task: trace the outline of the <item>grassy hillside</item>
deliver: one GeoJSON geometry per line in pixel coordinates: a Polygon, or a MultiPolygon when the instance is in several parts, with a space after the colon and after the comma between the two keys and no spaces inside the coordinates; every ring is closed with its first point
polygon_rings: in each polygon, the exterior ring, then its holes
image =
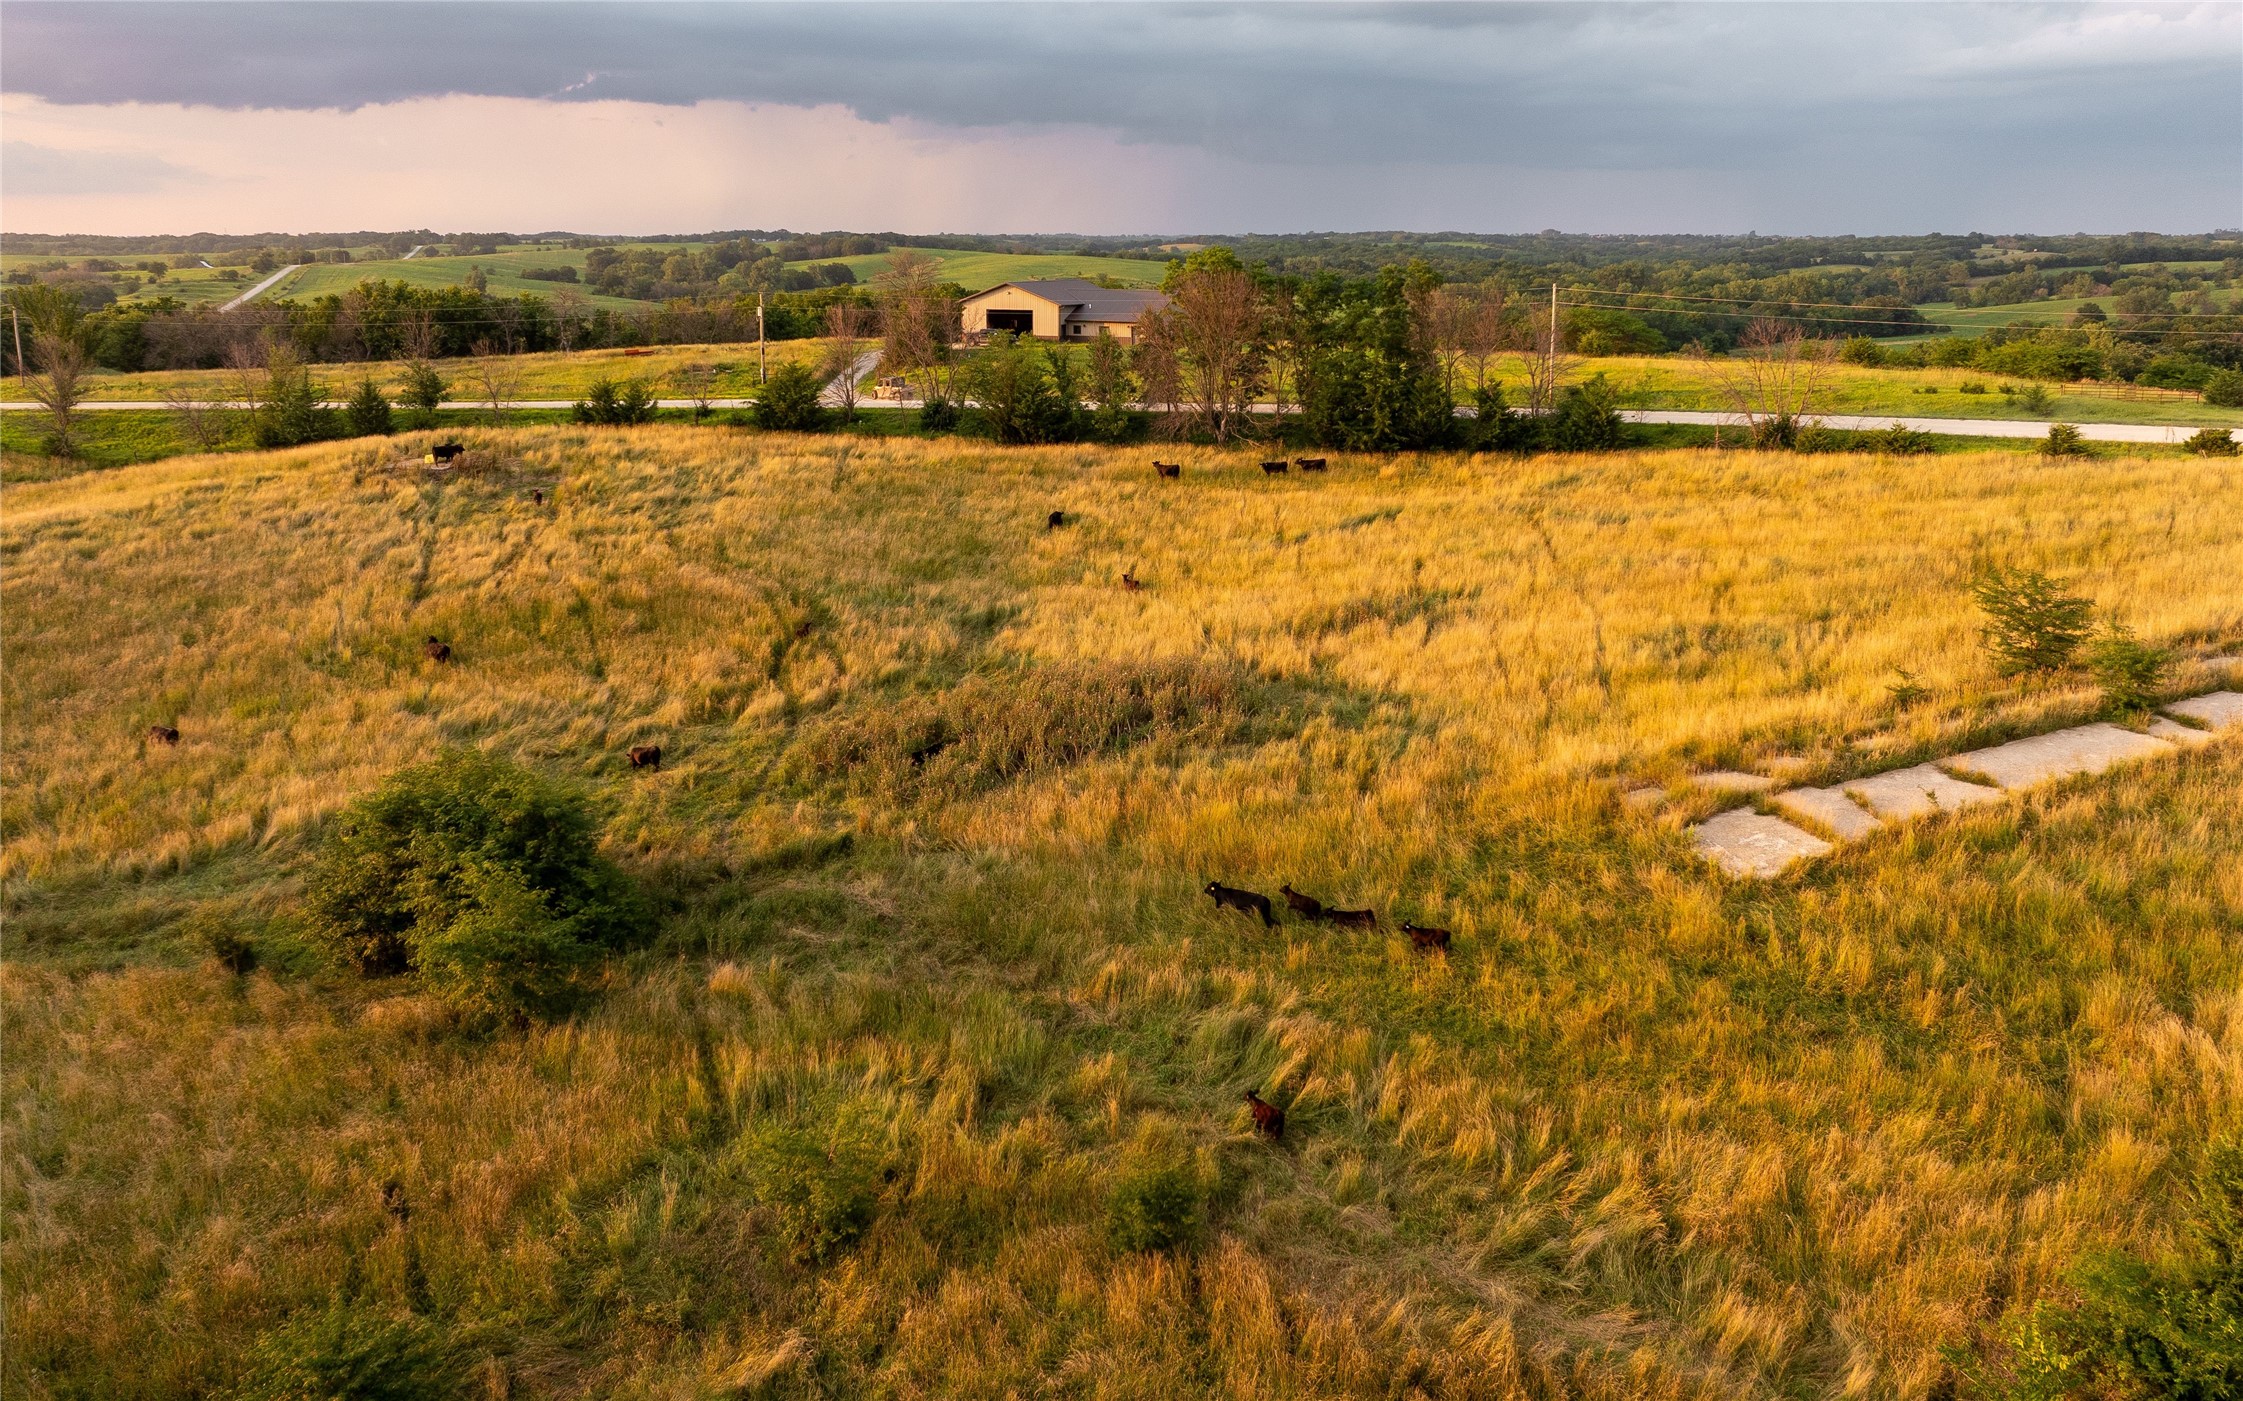
{"type": "MultiPolygon", "coordinates": [[[[1157,287],[1166,271],[1166,262],[1063,254],[1005,254],[958,250],[926,248],[913,250],[933,257],[941,263],[941,276],[966,288],[971,293],[1009,281],[1051,278],[1108,276],[1130,286],[1157,287]]],[[[860,282],[870,281],[888,266],[891,253],[793,264],[804,268],[820,261],[839,262],[850,267],[860,282]]]]}
{"type": "Polygon", "coordinates": [[[569,288],[584,296],[587,304],[619,310],[645,310],[647,303],[592,293],[580,285],[530,279],[519,275],[522,268],[584,267],[583,250],[531,249],[470,256],[419,256],[408,259],[307,264],[264,295],[268,298],[309,298],[329,294],[343,294],[363,281],[379,279],[427,287],[464,286],[471,268],[482,268],[489,294],[503,296],[532,295],[550,299],[560,288],[569,288]]]}
{"type": "Polygon", "coordinates": [[[2159,1248],[2208,1137],[2243,1123],[2243,747],[2232,744],[1865,841],[1784,883],[1726,885],[1686,855],[1677,818],[1629,815],[1614,784],[1746,761],[1834,777],[2083,714],[2087,692],[1998,682],[1978,655],[1964,581],[1981,558],[2052,567],[2149,635],[2199,647],[2243,642],[2243,470],[2223,461],[1724,457],[1337,460],[1328,478],[1263,479],[1249,455],[1185,450],[1181,482],[1155,482],[1149,452],[549,428],[482,434],[494,470],[449,482],[390,472],[367,445],[175,461],[11,490],[5,519],[4,880],[6,1393],[169,1397],[227,1386],[261,1333],[329,1302],[426,1318],[466,1357],[476,1395],[592,1397],[887,1395],[1684,1397],[1929,1396],[1944,1386],[1941,1353],[2034,1298],[2092,1247],[2159,1248]],[[592,1006],[560,1025],[471,1035],[405,980],[361,982],[305,955],[294,919],[305,857],[341,803],[447,744],[481,747],[585,786],[610,846],[662,906],[655,947],[612,965],[592,1006]],[[1196,891],[1211,877],[1379,908],[1378,934],[1220,917],[1196,891]],[[1109,1207],[1157,1167],[1190,1187],[1199,1225],[1173,1253],[1132,1254],[1108,1236],[1109,1207]],[[204,929],[245,933],[267,966],[238,979],[197,954],[204,929]],[[1239,1098],[1254,1086],[1289,1109],[1282,1146],[1255,1137],[1239,1098]],[[1410,954],[1398,918],[1455,929],[1445,962],[1410,954]],[[1932,697],[1903,712],[1885,690],[1905,667],[1932,697]],[[939,721],[964,738],[915,763],[914,738],[939,721]],[[662,772],[629,771],[622,748],[656,741],[662,772]],[[420,660],[428,632],[454,644],[450,668],[420,660]]]}

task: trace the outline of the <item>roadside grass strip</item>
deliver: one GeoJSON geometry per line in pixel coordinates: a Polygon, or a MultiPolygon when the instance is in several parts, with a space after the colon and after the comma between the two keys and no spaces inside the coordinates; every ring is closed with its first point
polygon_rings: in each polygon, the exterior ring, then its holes
{"type": "MultiPolygon", "coordinates": [[[[1732,876],[1764,879],[1780,875],[1798,862],[1836,850],[1835,842],[1855,841],[1891,825],[1993,802],[2040,785],[2080,775],[2099,774],[2120,763],[2162,757],[2243,731],[2243,692],[2217,691],[2169,704],[2142,732],[2103,722],[2077,726],[1825,787],[1798,787],[1771,794],[1767,803],[1796,822],[1747,807],[1729,809],[1687,830],[1695,851],[1732,876]]],[[[1754,788],[1737,780],[1754,776],[1726,773],[1699,776],[1699,787],[1745,794],[1754,788]]]]}

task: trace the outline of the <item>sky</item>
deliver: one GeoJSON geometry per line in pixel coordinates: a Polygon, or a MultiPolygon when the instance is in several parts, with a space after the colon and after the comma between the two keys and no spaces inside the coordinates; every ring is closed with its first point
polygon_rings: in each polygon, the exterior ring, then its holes
{"type": "Polygon", "coordinates": [[[1620,233],[2198,232],[2243,226],[2243,5],[1696,0],[1692,3],[838,3],[360,3],[356,0],[162,3],[0,3],[0,226],[12,232],[125,234],[412,229],[639,234],[742,228],[984,233],[1188,234],[1382,229],[1620,233]]]}

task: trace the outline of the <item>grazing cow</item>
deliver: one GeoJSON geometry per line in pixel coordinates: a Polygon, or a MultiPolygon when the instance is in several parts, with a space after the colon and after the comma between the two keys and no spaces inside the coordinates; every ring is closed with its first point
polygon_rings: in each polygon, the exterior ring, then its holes
{"type": "Polygon", "coordinates": [[[1327,909],[1322,916],[1327,922],[1346,927],[1366,929],[1377,929],[1377,919],[1375,910],[1367,908],[1356,910],[1327,909]]]}
{"type": "Polygon", "coordinates": [[[382,1203],[385,1210],[400,1227],[406,1225],[411,1215],[411,1209],[401,1184],[394,1179],[385,1183],[382,1190],[382,1203]]]}
{"type": "Polygon", "coordinates": [[[160,725],[152,725],[147,732],[149,741],[175,747],[180,741],[180,731],[175,727],[160,725]]]}
{"type": "Polygon", "coordinates": [[[1277,922],[1272,913],[1272,905],[1266,896],[1247,890],[1225,886],[1211,880],[1202,892],[1213,898],[1217,909],[1233,908],[1246,913],[1257,914],[1265,927],[1274,927],[1277,922]]]}
{"type": "Polygon", "coordinates": [[[1414,949],[1420,952],[1447,952],[1451,942],[1451,933],[1446,929],[1422,927],[1405,920],[1399,928],[1410,937],[1414,949]]]}
{"type": "Polygon", "coordinates": [[[647,768],[659,770],[663,751],[659,745],[642,745],[631,747],[628,751],[629,762],[633,768],[647,768]]]}
{"type": "Polygon", "coordinates": [[[1284,1111],[1279,1107],[1261,1099],[1255,1091],[1248,1089],[1243,1096],[1250,1109],[1257,1129],[1274,1141],[1282,1139],[1285,1121],[1284,1111]]]}
{"type": "Polygon", "coordinates": [[[450,462],[462,455],[465,451],[464,446],[456,442],[435,444],[428,455],[438,463],[450,462]]]}
{"type": "Polygon", "coordinates": [[[1313,471],[1320,472],[1326,470],[1328,460],[1322,457],[1310,458],[1295,458],[1295,463],[1302,471],[1313,471]]]}
{"type": "Polygon", "coordinates": [[[541,488],[533,489],[533,504],[540,506],[544,505],[544,494],[541,488]]]}
{"type": "Polygon", "coordinates": [[[1143,585],[1134,575],[1133,571],[1124,571],[1120,579],[1121,586],[1124,590],[1133,592],[1141,590],[1143,585]]]}
{"type": "Polygon", "coordinates": [[[1159,478],[1170,479],[1179,479],[1181,472],[1181,463],[1163,463],[1155,461],[1153,465],[1159,478]]]}
{"type": "Polygon", "coordinates": [[[439,664],[448,663],[452,656],[452,649],[432,634],[426,638],[423,649],[424,655],[428,660],[439,664]]]}
{"type": "Polygon", "coordinates": [[[1273,475],[1287,473],[1289,464],[1283,460],[1275,461],[1263,461],[1260,465],[1265,474],[1273,475]]]}
{"type": "Polygon", "coordinates": [[[1054,510],[1047,516],[1047,531],[1063,527],[1068,523],[1065,513],[1059,510],[1054,510]]]}
{"type": "Polygon", "coordinates": [[[1298,892],[1288,884],[1283,884],[1280,888],[1286,903],[1297,914],[1307,919],[1318,919],[1324,916],[1325,908],[1321,902],[1315,898],[1298,892]]]}

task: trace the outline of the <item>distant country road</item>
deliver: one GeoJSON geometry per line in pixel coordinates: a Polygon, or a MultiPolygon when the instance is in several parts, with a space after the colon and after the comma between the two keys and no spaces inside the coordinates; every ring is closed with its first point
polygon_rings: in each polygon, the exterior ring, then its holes
{"type": "Polygon", "coordinates": [[[251,301],[301,267],[303,265],[287,265],[233,299],[223,304],[218,310],[222,311],[233,310],[251,301]]]}

